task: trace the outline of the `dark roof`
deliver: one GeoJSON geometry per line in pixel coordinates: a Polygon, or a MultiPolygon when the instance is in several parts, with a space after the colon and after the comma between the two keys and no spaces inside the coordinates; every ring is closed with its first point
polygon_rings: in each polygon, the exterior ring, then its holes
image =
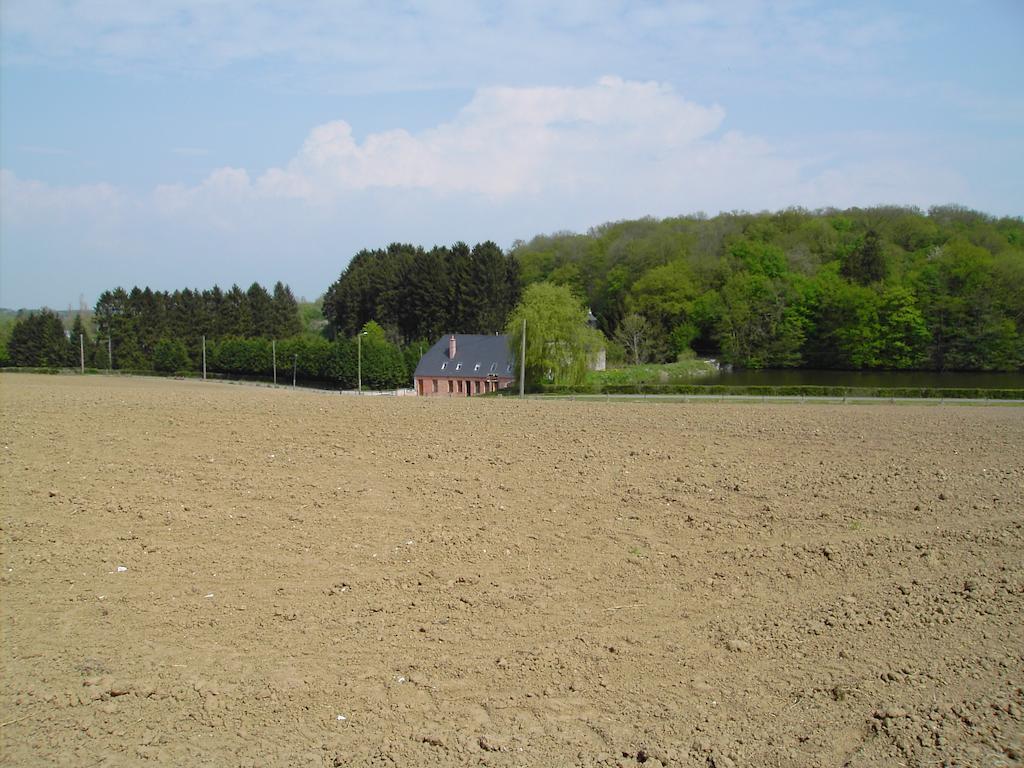
{"type": "Polygon", "coordinates": [[[513,358],[509,349],[509,341],[507,335],[488,335],[454,334],[456,341],[456,355],[454,359],[448,356],[450,334],[445,334],[424,354],[416,368],[414,377],[485,377],[492,374],[503,377],[512,377],[513,358]],[[480,369],[474,368],[479,363],[480,369]]]}

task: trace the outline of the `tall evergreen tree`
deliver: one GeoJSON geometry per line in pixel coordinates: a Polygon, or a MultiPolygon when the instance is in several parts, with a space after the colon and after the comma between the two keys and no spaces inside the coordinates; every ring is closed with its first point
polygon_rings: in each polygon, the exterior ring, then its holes
{"type": "Polygon", "coordinates": [[[272,320],[271,326],[273,336],[277,338],[288,338],[299,335],[302,330],[302,324],[299,315],[298,304],[288,286],[279,281],[274,286],[271,312],[272,320]]]}
{"type": "Polygon", "coordinates": [[[419,250],[409,264],[404,282],[405,294],[403,304],[405,308],[401,330],[406,340],[421,338],[435,339],[450,328],[448,314],[450,287],[446,266],[446,249],[436,247],[428,251],[419,250]]]}
{"type": "Polygon", "coordinates": [[[474,318],[474,309],[471,305],[472,299],[469,287],[472,275],[472,257],[470,247],[465,242],[457,242],[447,252],[447,271],[450,289],[447,313],[451,332],[471,333],[474,318]]]}
{"type": "Polygon", "coordinates": [[[252,319],[247,295],[235,284],[225,293],[219,309],[218,320],[218,337],[247,337],[251,335],[252,319]]]}
{"type": "Polygon", "coordinates": [[[12,329],[8,347],[8,354],[13,365],[23,367],[62,367],[68,364],[70,353],[70,345],[60,318],[51,310],[45,309],[37,313],[31,313],[26,317],[18,319],[12,329]]]}
{"type": "Polygon", "coordinates": [[[464,292],[465,304],[464,308],[466,328],[469,332],[489,334],[496,333],[503,329],[511,308],[508,304],[507,273],[504,256],[498,246],[490,240],[474,247],[471,253],[469,280],[464,292]]]}
{"type": "Polygon", "coordinates": [[[85,323],[80,312],[75,316],[69,339],[69,351],[68,366],[78,366],[81,362],[82,357],[85,357],[85,365],[92,366],[92,352],[93,346],[85,323]]]}
{"type": "Polygon", "coordinates": [[[252,337],[275,338],[277,334],[274,326],[273,307],[271,296],[260,283],[254,282],[246,292],[248,302],[250,319],[250,327],[246,335],[252,337]]]}

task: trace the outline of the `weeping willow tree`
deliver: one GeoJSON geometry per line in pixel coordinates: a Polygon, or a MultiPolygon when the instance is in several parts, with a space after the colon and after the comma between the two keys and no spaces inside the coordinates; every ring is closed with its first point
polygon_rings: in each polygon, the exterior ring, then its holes
{"type": "Polygon", "coordinates": [[[567,287],[547,282],[540,282],[529,286],[511,315],[507,327],[510,345],[518,370],[521,364],[523,321],[526,320],[526,354],[525,379],[527,387],[536,388],[542,385],[577,386],[583,382],[590,363],[604,345],[604,336],[587,325],[587,312],[567,287]]]}

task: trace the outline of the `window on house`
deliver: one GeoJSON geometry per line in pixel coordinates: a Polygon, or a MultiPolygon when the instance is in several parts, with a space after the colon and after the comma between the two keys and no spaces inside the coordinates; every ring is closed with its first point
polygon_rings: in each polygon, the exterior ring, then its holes
{"type": "Polygon", "coordinates": [[[490,372],[495,372],[497,364],[496,363],[492,363],[490,367],[490,372]]]}
{"type": "Polygon", "coordinates": [[[453,381],[449,379],[447,383],[448,387],[448,392],[449,394],[453,393],[454,388],[453,387],[453,381]]]}
{"type": "Polygon", "coordinates": [[[512,367],[510,363],[507,367],[507,372],[511,373],[512,367]]]}
{"type": "Polygon", "coordinates": [[[476,363],[474,367],[474,371],[479,371],[481,367],[481,365],[480,363],[476,363]]]}
{"type": "Polygon", "coordinates": [[[456,366],[456,371],[461,370],[462,366],[462,363],[457,363],[456,366]]]}
{"type": "Polygon", "coordinates": [[[432,389],[433,393],[437,393],[438,391],[438,380],[434,379],[433,381],[432,379],[432,389]]]}
{"type": "Polygon", "coordinates": [[[441,369],[441,370],[445,370],[447,367],[447,362],[442,362],[441,369]]]}

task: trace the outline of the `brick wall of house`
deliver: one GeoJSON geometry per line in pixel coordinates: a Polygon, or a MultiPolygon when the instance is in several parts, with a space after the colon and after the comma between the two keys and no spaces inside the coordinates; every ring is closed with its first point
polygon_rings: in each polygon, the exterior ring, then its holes
{"type": "Polygon", "coordinates": [[[457,378],[441,377],[416,377],[415,382],[416,395],[425,396],[458,397],[474,396],[501,389],[506,389],[514,383],[513,379],[500,377],[496,380],[491,378],[470,376],[457,378]]]}

